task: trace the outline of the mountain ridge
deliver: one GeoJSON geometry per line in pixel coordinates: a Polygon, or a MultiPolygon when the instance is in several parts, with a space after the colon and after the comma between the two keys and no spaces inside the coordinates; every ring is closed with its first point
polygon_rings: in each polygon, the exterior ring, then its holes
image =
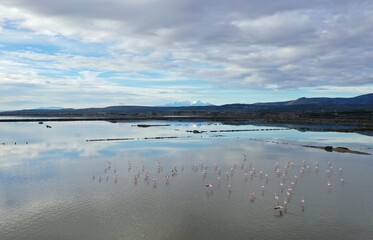
{"type": "Polygon", "coordinates": [[[198,100],[194,101],[187,101],[175,102],[167,103],[163,105],[160,105],[160,107],[177,107],[194,106],[210,106],[214,105],[212,104],[198,100]]]}
{"type": "Polygon", "coordinates": [[[313,97],[309,98],[303,97],[293,100],[277,102],[253,103],[255,104],[262,105],[295,105],[316,104],[366,104],[368,105],[373,104],[373,93],[369,93],[367,94],[361,95],[349,98],[345,98],[339,97],[335,98],[323,97],[313,97]]]}
{"type": "Polygon", "coordinates": [[[29,109],[10,111],[1,112],[0,115],[6,116],[7,115],[24,115],[31,116],[35,115],[40,116],[59,116],[66,115],[70,116],[77,115],[88,115],[127,114],[158,114],[177,114],[191,112],[207,113],[240,112],[271,112],[275,113],[284,112],[325,112],[357,110],[373,110],[373,93],[371,93],[349,98],[299,98],[295,100],[286,101],[248,104],[241,104],[237,103],[220,105],[192,106],[138,106],[134,105],[110,106],[99,108],[97,107],[76,109],[72,108],[56,109],[29,109]]]}

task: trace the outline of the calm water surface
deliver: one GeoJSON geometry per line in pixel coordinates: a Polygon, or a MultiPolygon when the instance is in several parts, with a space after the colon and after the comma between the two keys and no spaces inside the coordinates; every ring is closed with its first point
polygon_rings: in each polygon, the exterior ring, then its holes
{"type": "Polygon", "coordinates": [[[0,239],[237,239],[373,239],[373,215],[372,206],[373,159],[372,155],[329,152],[323,150],[302,147],[303,144],[341,146],[356,150],[372,153],[373,137],[356,134],[343,133],[303,132],[277,127],[243,125],[237,126],[206,122],[176,122],[53,122],[41,124],[35,123],[0,123],[0,239]],[[274,207],[276,202],[285,207],[284,200],[288,203],[281,214],[274,207]],[[144,128],[136,127],[137,123],[163,125],[144,128]],[[249,192],[256,193],[253,202],[249,198],[249,192]],[[176,167],[177,173],[172,177],[172,170],[176,167]],[[212,184],[212,188],[206,188],[205,184],[212,184]],[[202,133],[194,134],[192,130],[197,130],[202,133]]]}

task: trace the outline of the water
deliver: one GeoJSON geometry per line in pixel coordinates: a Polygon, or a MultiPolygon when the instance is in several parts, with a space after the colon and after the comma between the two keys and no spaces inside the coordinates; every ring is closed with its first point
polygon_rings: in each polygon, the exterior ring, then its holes
{"type": "Polygon", "coordinates": [[[208,122],[173,122],[53,122],[42,124],[34,123],[0,123],[0,239],[245,239],[371,239],[373,235],[373,213],[370,208],[373,197],[372,185],[373,155],[330,152],[318,149],[301,147],[303,144],[343,146],[351,149],[372,153],[372,137],[349,133],[302,132],[278,127],[258,126],[234,126],[208,122]],[[282,216],[274,209],[275,203],[274,192],[279,198],[279,203],[283,205],[287,185],[295,190],[282,216]],[[255,201],[250,201],[248,192],[255,192],[255,201]],[[141,128],[137,124],[164,125],[141,128]],[[176,166],[177,174],[173,177],[170,172],[176,166]],[[277,174],[275,168],[276,161],[281,173],[277,174]],[[146,170],[149,175],[149,182],[144,179],[146,170]],[[219,166],[222,172],[218,181],[219,171],[215,166],[219,166]],[[211,190],[204,186],[208,183],[213,185],[211,190]],[[280,183],[285,178],[282,193],[280,183]],[[301,201],[303,196],[305,201],[303,211],[301,201]],[[188,131],[194,130],[202,132],[197,134],[188,131]],[[287,164],[287,174],[283,176],[287,164]],[[140,174],[136,182],[134,176],[140,174]],[[166,175],[170,176],[167,184],[166,175]],[[316,160],[319,166],[316,171],[316,160]],[[233,132],[225,130],[241,130],[233,132]],[[46,128],[47,124],[53,128],[46,128]],[[128,139],[119,141],[114,139],[128,139]]]}

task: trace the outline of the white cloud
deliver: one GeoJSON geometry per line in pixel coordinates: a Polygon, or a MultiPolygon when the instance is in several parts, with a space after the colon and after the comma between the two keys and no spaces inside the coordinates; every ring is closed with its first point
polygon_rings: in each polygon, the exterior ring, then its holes
{"type": "Polygon", "coordinates": [[[314,37],[314,32],[315,28],[314,24],[318,22],[317,19],[312,19],[313,15],[305,11],[295,11],[291,12],[283,12],[268,16],[263,16],[256,19],[245,19],[232,22],[232,24],[238,28],[249,43],[258,44],[270,44],[275,42],[278,44],[296,44],[302,41],[306,41],[314,37]]]}
{"type": "Polygon", "coordinates": [[[32,83],[64,88],[69,85],[89,85],[93,89],[102,89],[126,86],[128,79],[145,82],[160,81],[171,83],[167,88],[175,88],[180,80],[191,79],[200,79],[201,83],[216,87],[236,89],[287,89],[305,87],[368,85],[372,83],[373,73],[373,52],[371,46],[373,35],[373,3],[366,1],[323,1],[319,0],[301,1],[286,0],[276,3],[272,1],[234,0],[230,1],[216,0],[199,1],[195,0],[140,0],[108,0],[54,1],[0,0],[0,41],[2,52],[0,69],[2,74],[0,83],[32,83]],[[39,52],[31,48],[27,50],[7,50],[12,44],[47,45],[58,46],[54,52],[39,52]],[[111,78],[99,75],[108,72],[112,72],[111,78]],[[92,53],[92,56],[80,54],[79,51],[92,53]],[[158,72],[151,77],[144,72],[158,72]],[[74,77],[66,73],[76,71],[74,77]]]}

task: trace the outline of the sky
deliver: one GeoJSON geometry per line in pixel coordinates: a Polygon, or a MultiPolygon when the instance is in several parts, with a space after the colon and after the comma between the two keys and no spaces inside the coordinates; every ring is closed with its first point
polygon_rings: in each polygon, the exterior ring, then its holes
{"type": "Polygon", "coordinates": [[[51,106],[81,108],[120,105],[161,105],[172,102],[200,100],[218,105],[233,103],[250,103],[293,100],[302,97],[350,97],[373,92],[373,1],[353,0],[283,0],[279,1],[265,0],[80,0],[0,0],[0,110],[26,109],[51,106]]]}

